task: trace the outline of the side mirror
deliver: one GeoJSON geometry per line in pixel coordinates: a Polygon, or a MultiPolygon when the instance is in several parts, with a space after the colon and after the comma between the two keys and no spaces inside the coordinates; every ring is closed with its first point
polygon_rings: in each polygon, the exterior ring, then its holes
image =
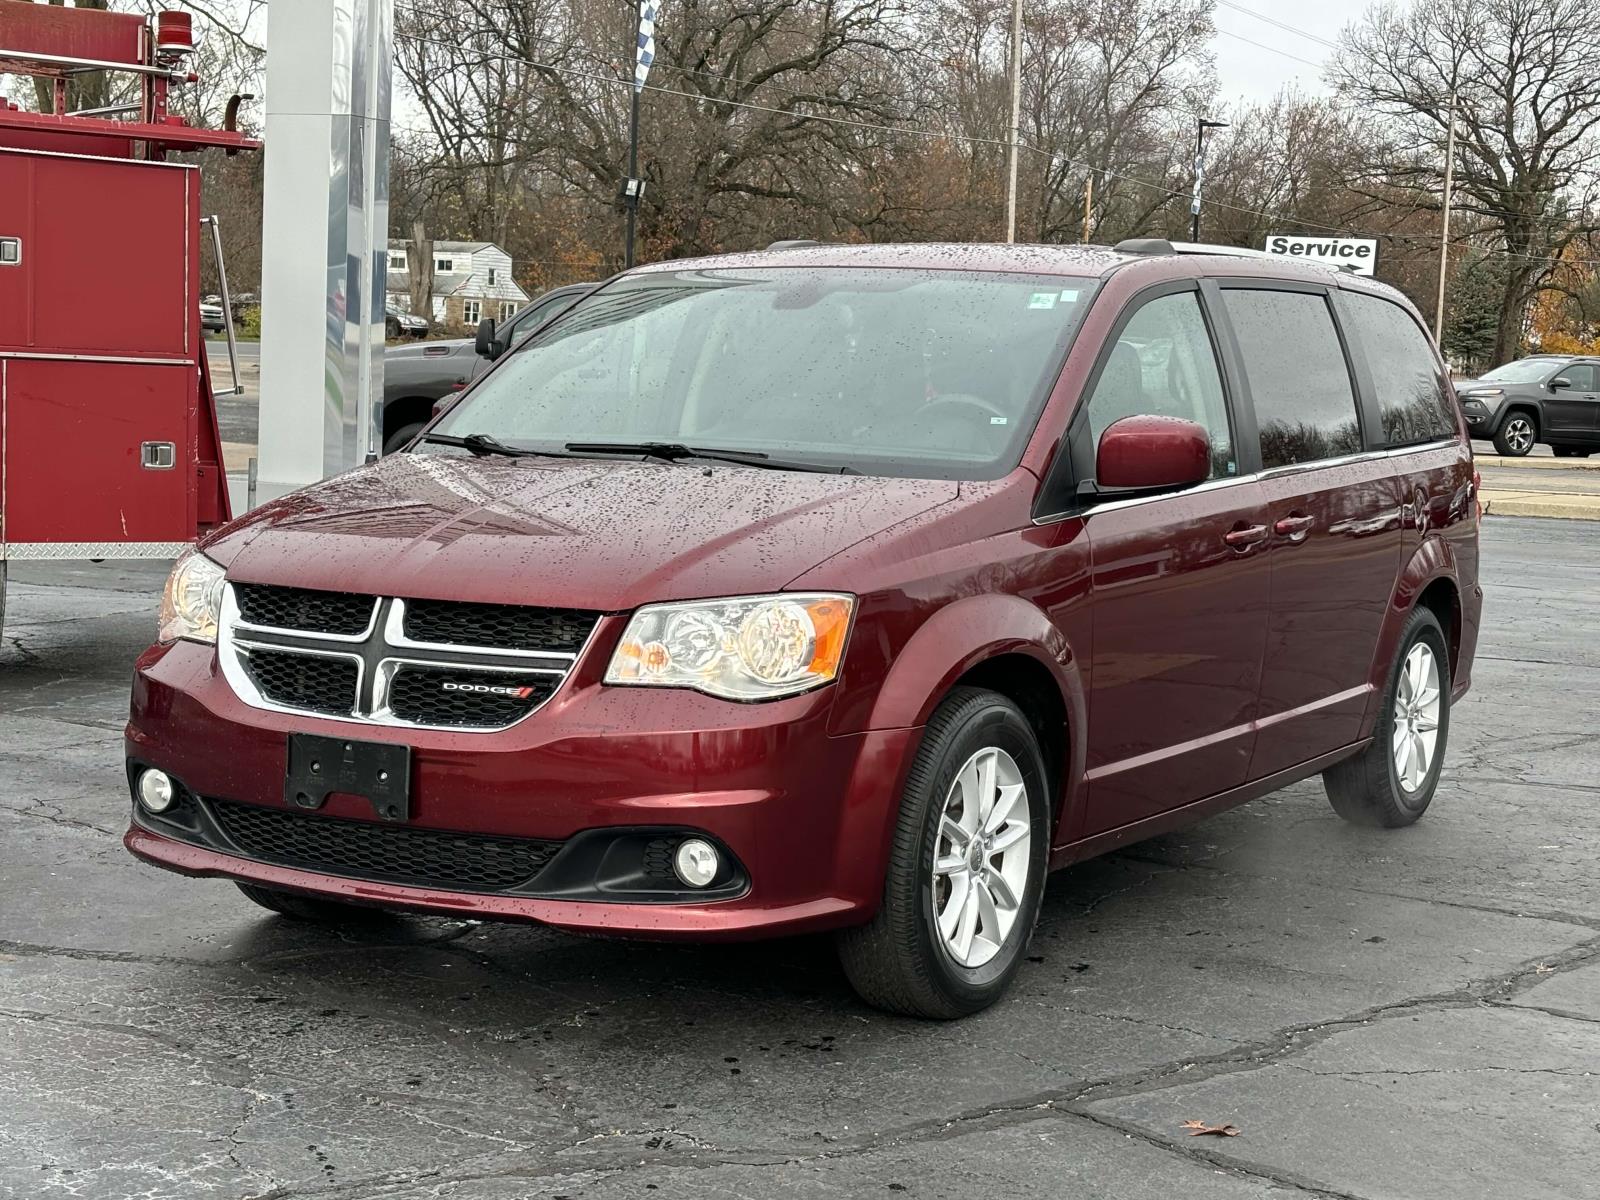
{"type": "Polygon", "coordinates": [[[479,322],[476,333],[475,350],[478,355],[492,361],[501,354],[501,348],[495,339],[496,328],[494,320],[486,317],[479,322]]]}
{"type": "Polygon", "coordinates": [[[1558,376],[1550,381],[1549,386],[1550,390],[1554,391],[1564,389],[1569,389],[1573,386],[1571,379],[1564,376],[1558,376]]]}
{"type": "Polygon", "coordinates": [[[1097,453],[1095,483],[1099,492],[1167,490],[1204,482],[1211,474],[1210,440],[1204,428],[1192,421],[1156,415],[1136,415],[1117,420],[1102,433],[1097,453]]]}

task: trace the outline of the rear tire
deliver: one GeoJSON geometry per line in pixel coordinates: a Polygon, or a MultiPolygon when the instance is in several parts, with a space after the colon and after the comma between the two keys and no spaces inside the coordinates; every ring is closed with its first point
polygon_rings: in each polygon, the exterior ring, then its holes
{"type": "Polygon", "coordinates": [[[1518,410],[1510,413],[1502,420],[1494,435],[1493,440],[1496,449],[1502,456],[1521,457],[1529,453],[1538,440],[1538,424],[1536,418],[1526,411],[1518,410]]]}
{"type": "Polygon", "coordinates": [[[239,881],[235,881],[238,888],[247,898],[264,908],[294,920],[327,925],[340,924],[371,924],[387,919],[389,915],[380,909],[281,891],[239,881]]]}
{"type": "Polygon", "coordinates": [[[840,932],[837,949],[846,975],[863,1000],[888,1012],[949,1020],[985,1009],[1002,995],[1015,975],[1039,912],[1047,866],[1051,812],[1045,766],[1033,729],[1014,702],[993,692],[961,687],[944,700],[927,724],[901,799],[880,910],[868,925],[840,932]]]}
{"type": "Polygon", "coordinates": [[[1574,446],[1565,445],[1561,446],[1552,446],[1552,451],[1555,457],[1587,458],[1591,455],[1591,450],[1574,446]]]}
{"type": "Polygon", "coordinates": [[[1395,828],[1411,825],[1423,815],[1434,796],[1447,746],[1451,687],[1448,647],[1443,630],[1432,610],[1418,606],[1406,623],[1371,743],[1362,753],[1328,769],[1322,774],[1326,793],[1335,812],[1349,822],[1370,827],[1395,828]]]}

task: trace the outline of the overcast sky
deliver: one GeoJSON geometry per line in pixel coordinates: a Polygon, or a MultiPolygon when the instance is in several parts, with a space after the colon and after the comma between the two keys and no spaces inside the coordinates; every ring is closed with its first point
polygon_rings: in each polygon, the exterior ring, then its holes
{"type": "Polygon", "coordinates": [[[1315,5],[1296,0],[1219,0],[1214,19],[1219,32],[1213,42],[1220,87],[1220,98],[1227,102],[1268,100],[1285,86],[1294,85],[1307,94],[1321,94],[1327,90],[1322,80],[1322,66],[1332,51],[1320,38],[1332,43],[1344,27],[1358,18],[1369,6],[1372,0],[1320,0],[1315,5]]]}

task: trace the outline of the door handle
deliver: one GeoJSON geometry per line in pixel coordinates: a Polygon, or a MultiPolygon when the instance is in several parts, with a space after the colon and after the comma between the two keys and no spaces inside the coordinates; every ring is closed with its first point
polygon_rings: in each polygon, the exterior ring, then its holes
{"type": "Polygon", "coordinates": [[[1223,540],[1231,548],[1242,551],[1266,541],[1269,535],[1267,527],[1263,525],[1253,525],[1233,529],[1226,533],[1223,540]]]}
{"type": "Polygon", "coordinates": [[[1292,541],[1298,542],[1305,538],[1314,524],[1314,518],[1307,515],[1293,515],[1276,520],[1273,528],[1275,533],[1292,541]]]}

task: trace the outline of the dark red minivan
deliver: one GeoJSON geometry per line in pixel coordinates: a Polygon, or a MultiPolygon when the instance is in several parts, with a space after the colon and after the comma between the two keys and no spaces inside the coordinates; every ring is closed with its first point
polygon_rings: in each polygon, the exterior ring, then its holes
{"type": "Polygon", "coordinates": [[[1143,239],[1116,247],[802,246],[650,266],[615,277],[507,355],[401,453],[266,505],[210,537],[173,570],[158,643],[138,660],[127,739],[132,852],[176,872],[233,878],[252,900],[289,916],[338,920],[365,905],[653,937],[736,938],[836,928],[845,971],[867,1001],[900,1012],[952,1018],[992,1003],[1017,970],[1049,870],[1321,774],[1341,816],[1386,827],[1415,822],[1436,791],[1453,700],[1467,690],[1481,607],[1473,459],[1443,366],[1412,306],[1387,286],[1306,264],[1143,239]]]}

